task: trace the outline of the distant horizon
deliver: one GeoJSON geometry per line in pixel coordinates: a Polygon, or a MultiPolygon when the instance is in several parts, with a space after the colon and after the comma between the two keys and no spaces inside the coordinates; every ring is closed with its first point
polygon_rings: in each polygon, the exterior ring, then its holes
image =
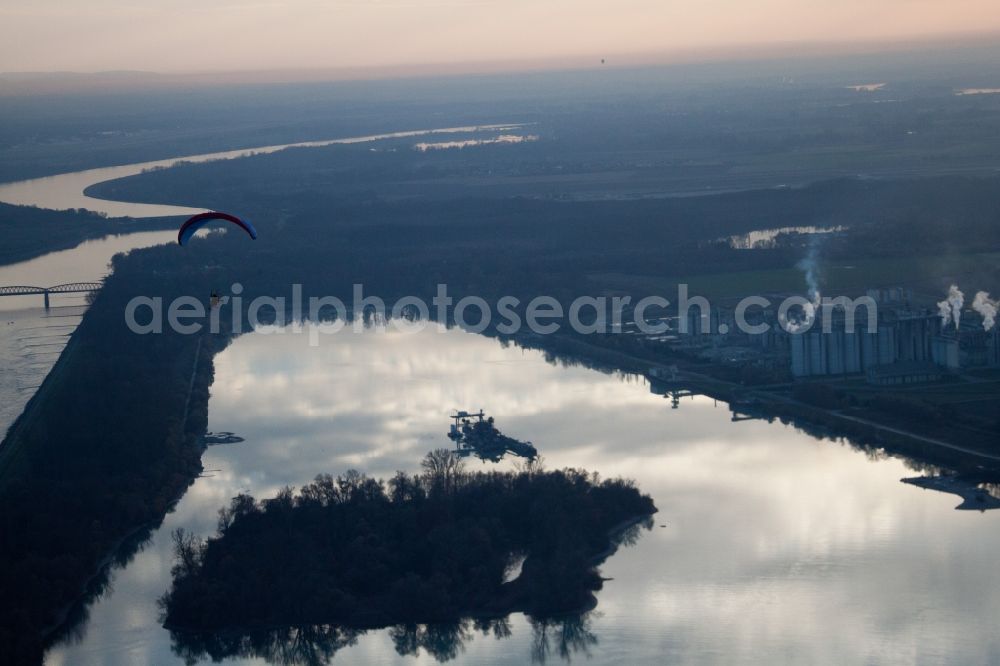
{"type": "Polygon", "coordinates": [[[684,3],[655,0],[454,0],[227,0],[218,4],[195,0],[148,0],[140,4],[119,0],[95,0],[85,5],[68,5],[58,0],[8,0],[0,9],[0,63],[9,72],[154,72],[173,76],[212,73],[335,70],[355,79],[359,72],[384,72],[388,75],[475,69],[539,68],[612,59],[616,61],[679,60],[730,57],[757,52],[807,51],[838,45],[859,49],[936,41],[957,41],[1000,35],[1000,15],[993,0],[954,0],[946,6],[938,0],[882,0],[876,4],[855,0],[762,0],[752,6],[738,0],[717,0],[711,3],[684,3]]]}
{"type": "Polygon", "coordinates": [[[736,64],[757,62],[780,61],[793,57],[807,60],[885,54],[922,54],[926,48],[960,51],[988,47],[1000,47],[1000,30],[958,34],[924,36],[907,39],[773,43],[666,50],[637,53],[571,56],[527,59],[479,60],[457,63],[431,62],[406,65],[381,65],[346,67],[324,66],[229,69],[171,70],[134,69],[80,70],[67,69],[0,71],[0,85],[7,86],[6,92],[32,92],[50,87],[110,84],[223,84],[352,82],[461,76],[571,72],[602,69],[736,64]],[[10,90],[9,86],[23,86],[26,90],[10,90]]]}

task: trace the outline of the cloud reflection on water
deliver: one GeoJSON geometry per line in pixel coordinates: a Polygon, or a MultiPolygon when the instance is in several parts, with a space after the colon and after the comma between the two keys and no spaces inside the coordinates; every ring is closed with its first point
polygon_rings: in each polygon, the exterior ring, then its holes
{"type": "MultiPolygon", "coordinates": [[[[486,409],[505,433],[534,442],[550,467],[574,466],[635,479],[660,507],[655,530],[611,558],[601,570],[609,578],[591,627],[599,643],[588,648],[599,663],[738,662],[888,663],[921,659],[986,663],[1000,654],[991,619],[1000,614],[1000,591],[988,583],[1000,540],[996,515],[955,512],[953,498],[898,483],[911,473],[899,459],[872,460],[844,443],[817,440],[782,423],[730,422],[728,407],[703,397],[682,400],[677,411],[643,381],[545,363],[543,355],[459,331],[414,334],[343,332],[310,349],[305,335],[245,335],[218,357],[210,407],[210,429],[246,436],[244,443],[212,447],[204,456],[205,468],[220,470],[192,487],[146,551],[117,576],[116,592],[96,606],[81,645],[56,649],[49,663],[164,663],[169,657],[168,635],[156,625],[152,601],[167,588],[167,531],[179,525],[205,535],[214,531],[215,511],[242,489],[264,498],[285,485],[301,486],[320,472],[341,473],[350,466],[384,477],[399,469],[416,470],[421,455],[433,448],[450,445],[445,436],[451,409],[486,409]]],[[[470,661],[524,663],[531,651],[531,630],[521,616],[513,617],[510,639],[474,638],[459,656],[470,661]]],[[[379,663],[401,661],[385,631],[368,635],[340,654],[341,659],[379,663]]]]}

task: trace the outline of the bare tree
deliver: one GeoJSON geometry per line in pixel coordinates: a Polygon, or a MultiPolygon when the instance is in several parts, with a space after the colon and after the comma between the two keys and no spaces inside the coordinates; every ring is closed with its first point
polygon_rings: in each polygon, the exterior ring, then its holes
{"type": "Polygon", "coordinates": [[[438,489],[449,494],[457,487],[464,473],[464,461],[453,451],[446,449],[437,449],[427,453],[422,461],[421,465],[425,472],[425,477],[428,481],[431,489],[438,489]]]}
{"type": "Polygon", "coordinates": [[[515,461],[513,465],[516,471],[531,476],[544,472],[545,468],[545,463],[544,458],[540,453],[533,458],[515,461]]]}

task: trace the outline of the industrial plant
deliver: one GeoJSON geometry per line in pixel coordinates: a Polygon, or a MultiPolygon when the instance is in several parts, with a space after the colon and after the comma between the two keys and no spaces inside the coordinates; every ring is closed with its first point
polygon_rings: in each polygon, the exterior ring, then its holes
{"type": "MultiPolygon", "coordinates": [[[[857,376],[866,378],[870,384],[883,386],[932,382],[966,370],[981,368],[1000,368],[1000,336],[989,311],[952,302],[945,318],[939,304],[936,310],[916,302],[910,289],[896,288],[869,290],[863,304],[850,315],[841,307],[818,308],[806,321],[783,322],[776,309],[758,309],[740,314],[743,327],[737,325],[737,307],[689,308],[684,317],[673,319],[670,333],[649,337],[669,346],[675,353],[720,365],[758,367],[796,379],[857,376]]],[[[767,298],[772,303],[781,301],[787,294],[770,294],[767,298]]]]}

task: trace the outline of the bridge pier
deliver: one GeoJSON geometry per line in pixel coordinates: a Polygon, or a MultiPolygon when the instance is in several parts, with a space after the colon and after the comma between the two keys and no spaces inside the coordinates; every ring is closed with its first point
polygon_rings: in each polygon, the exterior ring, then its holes
{"type": "Polygon", "coordinates": [[[50,291],[46,290],[43,292],[44,302],[44,308],[47,312],[50,308],[50,303],[49,292],[50,291]]]}

